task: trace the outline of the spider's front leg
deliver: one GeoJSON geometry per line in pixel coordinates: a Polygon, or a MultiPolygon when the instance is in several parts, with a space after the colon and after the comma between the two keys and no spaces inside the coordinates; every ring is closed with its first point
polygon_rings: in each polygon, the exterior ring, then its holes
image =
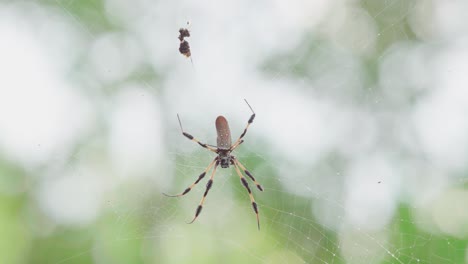
{"type": "Polygon", "coordinates": [[[248,123],[246,127],[241,135],[231,147],[230,149],[231,151],[238,147],[243,142],[242,139],[246,134],[251,123],[253,123],[254,119],[256,115],[255,113],[247,101],[247,100],[244,99],[247,104],[248,105],[252,112],[252,114],[248,121],[248,123]]]}
{"type": "Polygon", "coordinates": [[[201,142],[197,139],[188,133],[184,132],[183,128],[182,127],[180,118],[178,114],[177,115],[179,122],[181,130],[183,135],[189,139],[197,143],[204,148],[205,148],[215,153],[217,153],[217,149],[207,145],[207,144],[201,142]]]}

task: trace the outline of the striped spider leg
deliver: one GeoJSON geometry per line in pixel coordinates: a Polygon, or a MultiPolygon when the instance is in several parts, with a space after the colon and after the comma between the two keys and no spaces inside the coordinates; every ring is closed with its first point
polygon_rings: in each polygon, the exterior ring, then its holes
{"type": "MultiPolygon", "coordinates": [[[[253,209],[256,215],[257,223],[259,231],[260,229],[259,215],[258,208],[257,203],[256,203],[251,190],[246,179],[245,178],[242,174],[239,168],[239,164],[234,156],[232,156],[232,163],[234,166],[238,175],[239,175],[242,185],[245,187],[249,195],[253,209]]],[[[264,190],[258,185],[256,186],[262,191],[264,190]]],[[[256,181],[255,182],[257,185],[256,181]]]]}
{"type": "Polygon", "coordinates": [[[197,180],[188,187],[181,193],[176,195],[170,195],[163,193],[165,196],[172,197],[180,197],[185,195],[186,194],[197,184],[204,178],[206,174],[211,168],[216,161],[217,163],[217,156],[209,165],[205,170],[204,172],[200,174],[197,180]]]}

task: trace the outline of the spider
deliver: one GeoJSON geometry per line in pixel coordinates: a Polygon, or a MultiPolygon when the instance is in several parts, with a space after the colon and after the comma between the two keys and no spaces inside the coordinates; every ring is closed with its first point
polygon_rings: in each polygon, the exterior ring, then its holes
{"type": "Polygon", "coordinates": [[[213,184],[213,180],[216,170],[219,165],[223,168],[229,168],[230,165],[234,166],[242,184],[246,189],[249,195],[253,209],[256,215],[258,228],[260,231],[259,213],[257,204],[254,199],[252,192],[247,181],[241,172],[241,170],[251,179],[259,190],[263,191],[262,186],[258,183],[254,177],[237,159],[231,152],[244,142],[243,138],[255,117],[255,113],[247,101],[244,99],[252,112],[247,124],[243,132],[233,145],[231,142],[231,135],[228,123],[225,117],[221,116],[218,116],[215,122],[217,133],[217,146],[212,146],[201,142],[194,137],[183,130],[179,115],[177,115],[183,136],[197,143],[201,146],[217,154],[217,155],[204,171],[199,175],[198,179],[181,193],[177,195],[171,195],[163,194],[170,197],[180,197],[188,193],[197,184],[202,180],[210,169],[214,166],[210,179],[207,183],[205,192],[196,210],[195,216],[192,221],[187,224],[193,223],[201,213],[206,197],[213,184]]]}

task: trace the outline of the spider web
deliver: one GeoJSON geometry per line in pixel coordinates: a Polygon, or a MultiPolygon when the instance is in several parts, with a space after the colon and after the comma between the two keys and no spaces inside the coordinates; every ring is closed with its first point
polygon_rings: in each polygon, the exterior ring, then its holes
{"type": "MultiPolygon", "coordinates": [[[[311,1],[293,1],[287,5],[243,2],[231,3],[220,8],[204,2],[195,4],[187,2],[180,6],[163,2],[137,1],[131,7],[123,1],[85,3],[58,1],[37,2],[63,15],[91,45],[95,58],[91,71],[98,85],[81,76],[72,76],[92,90],[83,93],[93,98],[92,109],[102,114],[98,122],[111,123],[104,134],[97,128],[69,150],[67,158],[56,157],[45,172],[58,176],[40,180],[87,179],[84,190],[75,192],[81,201],[95,192],[98,205],[94,217],[80,219],[55,218],[49,233],[36,235],[44,247],[39,246],[30,254],[41,263],[435,263],[466,263],[468,219],[465,164],[468,125],[463,120],[466,102],[459,88],[468,82],[461,72],[466,68],[466,28],[457,25],[458,9],[468,11],[462,0],[439,6],[429,1],[311,1]],[[206,178],[182,198],[167,198],[160,193],[180,193],[196,179],[215,156],[187,139],[180,134],[176,116],[179,112],[186,131],[205,143],[215,144],[214,120],[219,113],[228,117],[234,140],[243,131],[251,111],[242,101],[247,98],[257,115],[242,144],[234,154],[254,175],[266,191],[260,192],[250,183],[260,211],[261,231],[257,230],[254,213],[247,193],[234,169],[218,169],[201,214],[193,224],[188,225],[205,190],[206,178]],[[187,17],[193,20],[191,43],[194,65],[177,53],[177,28],[185,25],[187,17]],[[122,134],[112,132],[132,125],[155,132],[156,142],[147,134],[132,134],[128,142],[121,142],[122,134]],[[109,44],[120,42],[128,67],[112,68],[113,63],[119,66],[118,53],[104,53],[109,44]],[[431,15],[444,17],[444,12],[454,16],[439,23],[437,29],[432,29],[431,15]],[[45,248],[61,245],[61,252],[47,252],[45,248]],[[139,48],[145,50],[145,56],[134,53],[139,48]],[[114,71],[100,71],[97,65],[114,71]],[[159,122],[156,127],[141,124],[159,122]],[[445,131],[430,132],[441,126],[445,131]],[[145,118],[133,121],[139,114],[145,118]],[[149,153],[146,148],[159,149],[149,153]],[[97,181],[92,178],[108,177],[97,181]]],[[[66,182],[49,192],[76,189],[66,182]]]]}

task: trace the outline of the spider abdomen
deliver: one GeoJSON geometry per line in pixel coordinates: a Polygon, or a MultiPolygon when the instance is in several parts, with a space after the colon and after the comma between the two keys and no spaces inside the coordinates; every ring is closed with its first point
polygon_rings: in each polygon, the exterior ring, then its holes
{"type": "Polygon", "coordinates": [[[221,116],[218,116],[215,123],[217,132],[217,147],[220,149],[230,149],[231,147],[231,135],[229,126],[227,121],[225,117],[221,116]]]}

